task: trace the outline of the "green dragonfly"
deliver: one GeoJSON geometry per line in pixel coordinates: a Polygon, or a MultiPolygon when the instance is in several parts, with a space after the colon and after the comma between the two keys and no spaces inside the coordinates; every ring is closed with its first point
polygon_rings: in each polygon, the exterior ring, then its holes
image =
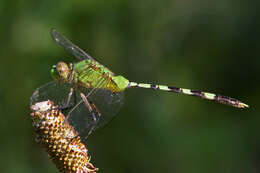
{"type": "Polygon", "coordinates": [[[72,55],[78,58],[79,62],[67,64],[61,61],[52,67],[51,74],[55,80],[37,89],[31,98],[31,102],[33,103],[49,99],[53,100],[57,104],[67,107],[72,107],[68,113],[67,118],[78,127],[82,129],[82,133],[88,129],[87,136],[95,129],[104,125],[118,112],[123,102],[123,93],[126,89],[133,88],[143,88],[155,90],[159,90],[188,95],[194,96],[232,106],[238,108],[246,108],[250,106],[236,99],[216,94],[171,86],[159,85],[133,82],[120,75],[116,75],[111,71],[93,58],[54,29],[52,29],[51,34],[54,40],[72,55]],[[79,118],[75,118],[76,115],[79,118]]]}

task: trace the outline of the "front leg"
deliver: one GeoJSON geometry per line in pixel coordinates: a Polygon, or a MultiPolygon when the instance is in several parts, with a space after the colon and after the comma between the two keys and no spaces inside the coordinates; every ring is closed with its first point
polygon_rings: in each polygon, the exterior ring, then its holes
{"type": "MultiPolygon", "coordinates": [[[[72,95],[74,95],[74,105],[72,106],[76,105],[76,93],[74,92],[75,88],[74,90],[74,84],[72,88],[71,88],[67,98],[67,100],[64,106],[63,104],[62,106],[58,108],[62,109],[66,109],[70,107],[69,105],[71,100],[72,95]]],[[[70,66],[70,70],[67,80],[70,82],[72,82],[74,78],[74,64],[71,63],[70,66]]]]}
{"type": "Polygon", "coordinates": [[[69,103],[70,105],[71,98],[73,94],[77,94],[74,92],[74,88],[71,88],[67,98],[66,101],[67,102],[63,105],[59,107],[59,109],[64,110],[64,109],[68,109],[69,107],[69,103]]]}

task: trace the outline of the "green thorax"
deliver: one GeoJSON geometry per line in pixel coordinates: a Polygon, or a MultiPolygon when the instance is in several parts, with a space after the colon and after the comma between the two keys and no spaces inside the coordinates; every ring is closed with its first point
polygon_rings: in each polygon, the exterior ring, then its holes
{"type": "Polygon", "coordinates": [[[86,88],[97,88],[110,90],[113,92],[120,92],[125,90],[129,83],[129,81],[122,76],[114,76],[114,73],[112,72],[107,68],[102,65],[96,61],[87,60],[83,60],[74,64],[74,72],[73,81],[74,83],[86,88]]]}

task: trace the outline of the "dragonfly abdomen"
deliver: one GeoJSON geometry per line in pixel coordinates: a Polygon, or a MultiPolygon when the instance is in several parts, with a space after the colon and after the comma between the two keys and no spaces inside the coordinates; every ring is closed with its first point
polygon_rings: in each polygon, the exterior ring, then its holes
{"type": "Polygon", "coordinates": [[[131,88],[131,87],[142,88],[146,88],[156,90],[161,90],[170,92],[179,93],[192,96],[196,96],[201,98],[218,102],[224,104],[232,106],[239,108],[245,108],[249,107],[248,105],[236,99],[229,97],[211,93],[194,90],[189,89],[181,88],[170,86],[160,85],[148,84],[142,83],[130,82],[128,87],[131,88]]]}

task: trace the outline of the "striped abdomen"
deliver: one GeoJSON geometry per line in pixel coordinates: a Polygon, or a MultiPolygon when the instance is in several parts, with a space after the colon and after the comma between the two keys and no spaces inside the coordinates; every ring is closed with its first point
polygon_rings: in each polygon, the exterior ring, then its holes
{"type": "Polygon", "coordinates": [[[129,87],[135,87],[152,89],[157,90],[161,90],[170,92],[179,93],[187,95],[196,96],[201,98],[218,102],[224,104],[232,106],[239,108],[245,108],[249,107],[248,105],[236,99],[229,97],[211,93],[193,90],[175,87],[169,86],[160,85],[148,84],[131,82],[129,83],[129,87]]]}

